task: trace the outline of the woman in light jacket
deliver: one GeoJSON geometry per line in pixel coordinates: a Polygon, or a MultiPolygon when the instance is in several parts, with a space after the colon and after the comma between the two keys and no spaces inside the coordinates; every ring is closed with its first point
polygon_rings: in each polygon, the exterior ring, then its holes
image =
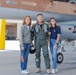
{"type": "Polygon", "coordinates": [[[20,59],[21,69],[21,73],[26,74],[30,73],[29,72],[25,70],[27,69],[28,57],[30,50],[31,36],[30,29],[31,21],[31,17],[30,16],[26,16],[23,21],[23,24],[20,29],[20,46],[21,52],[20,59]]]}

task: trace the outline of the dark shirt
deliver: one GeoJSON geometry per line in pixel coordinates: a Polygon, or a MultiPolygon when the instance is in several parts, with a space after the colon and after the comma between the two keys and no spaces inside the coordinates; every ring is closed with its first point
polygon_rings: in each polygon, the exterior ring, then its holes
{"type": "Polygon", "coordinates": [[[42,25],[40,25],[40,26],[42,30],[42,25]]]}
{"type": "Polygon", "coordinates": [[[50,39],[55,39],[56,41],[57,37],[57,34],[61,34],[61,30],[59,26],[56,26],[56,30],[56,32],[54,27],[52,27],[50,29],[51,35],[50,39]]]}

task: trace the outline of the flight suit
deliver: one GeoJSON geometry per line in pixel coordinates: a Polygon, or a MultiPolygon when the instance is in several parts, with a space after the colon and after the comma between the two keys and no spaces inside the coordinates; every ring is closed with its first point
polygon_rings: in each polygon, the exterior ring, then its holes
{"type": "Polygon", "coordinates": [[[49,36],[48,36],[48,32],[49,32],[49,26],[48,25],[44,23],[45,24],[40,25],[37,23],[33,26],[32,30],[34,32],[34,36],[35,36],[36,55],[35,56],[36,56],[35,62],[36,61],[36,66],[37,68],[41,68],[40,62],[41,63],[41,60],[40,57],[41,55],[40,54],[41,54],[41,47],[43,52],[44,60],[45,62],[46,69],[50,69],[50,59],[49,59],[48,42],[47,41],[48,40],[49,36]],[[45,27],[44,26],[45,25],[45,27]],[[36,26],[38,26],[36,27],[36,26]],[[45,27],[46,27],[46,28],[45,27]]]}

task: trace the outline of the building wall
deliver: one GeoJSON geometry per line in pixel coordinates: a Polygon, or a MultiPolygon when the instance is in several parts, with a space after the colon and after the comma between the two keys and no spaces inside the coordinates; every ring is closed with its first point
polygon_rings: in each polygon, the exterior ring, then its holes
{"type": "Polygon", "coordinates": [[[20,28],[22,25],[22,23],[17,23],[17,38],[15,39],[19,39],[19,36],[20,28]]]}

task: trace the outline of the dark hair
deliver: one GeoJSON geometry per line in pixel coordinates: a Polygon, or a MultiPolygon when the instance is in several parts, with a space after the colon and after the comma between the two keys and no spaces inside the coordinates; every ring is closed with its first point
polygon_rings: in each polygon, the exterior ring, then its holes
{"type": "Polygon", "coordinates": [[[29,25],[31,25],[31,17],[29,16],[26,16],[23,21],[23,25],[26,24],[25,19],[28,17],[30,18],[30,22],[29,25]]]}
{"type": "MultiPolygon", "coordinates": [[[[56,33],[56,28],[57,26],[55,22],[55,26],[54,29],[56,33]]],[[[51,20],[50,21],[53,19],[55,20],[55,18],[53,17],[49,19],[51,20]]],[[[50,22],[50,24],[52,28],[52,24],[50,22]]]]}
{"type": "Polygon", "coordinates": [[[37,14],[37,16],[42,15],[43,17],[43,14],[37,14]]]}

